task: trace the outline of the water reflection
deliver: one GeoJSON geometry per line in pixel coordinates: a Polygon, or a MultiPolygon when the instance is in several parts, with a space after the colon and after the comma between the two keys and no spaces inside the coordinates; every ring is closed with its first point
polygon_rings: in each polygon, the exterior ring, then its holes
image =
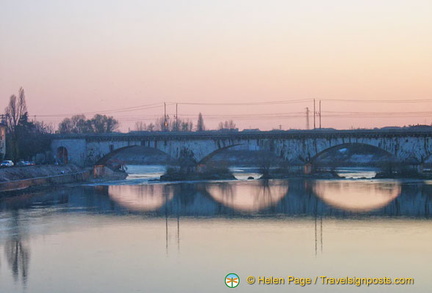
{"type": "Polygon", "coordinates": [[[256,212],[276,205],[288,192],[288,185],[287,181],[259,180],[254,181],[244,182],[222,182],[207,184],[205,188],[209,195],[217,202],[238,211],[249,212],[256,212]]]}
{"type": "Polygon", "coordinates": [[[321,216],[317,216],[316,214],[314,223],[315,225],[315,255],[319,254],[318,253],[318,245],[320,248],[319,252],[322,253],[323,253],[323,217],[321,216]]]}
{"type": "Polygon", "coordinates": [[[363,216],[391,216],[430,217],[432,210],[432,186],[421,182],[403,182],[376,180],[369,181],[357,180],[320,180],[320,181],[297,179],[295,180],[260,180],[246,181],[183,183],[105,186],[80,186],[64,188],[35,194],[28,194],[11,198],[0,199],[0,213],[16,210],[29,210],[55,207],[56,212],[83,212],[99,214],[113,213],[120,214],[127,212],[144,213],[154,216],[163,217],[167,214],[170,218],[180,216],[204,217],[221,216],[237,216],[241,217],[253,215],[304,216],[313,217],[317,215],[325,217],[352,217],[352,213],[361,212],[363,216]]]}
{"type": "MultiPolygon", "coordinates": [[[[172,222],[170,218],[169,219],[168,214],[166,214],[165,221],[165,243],[166,255],[169,255],[170,237],[171,239],[172,235],[170,232],[170,226],[172,226],[172,222]]],[[[175,236],[177,248],[177,251],[180,252],[180,215],[177,215],[176,220],[175,236]]]]}
{"type": "Polygon", "coordinates": [[[230,167],[229,169],[230,171],[236,179],[241,180],[247,180],[251,178],[255,179],[259,179],[263,174],[259,171],[259,168],[249,167],[230,167]]]}
{"type": "Polygon", "coordinates": [[[338,175],[344,178],[358,179],[363,178],[374,178],[379,170],[378,168],[374,168],[368,167],[370,168],[356,167],[349,167],[345,168],[341,167],[342,168],[336,168],[336,171],[338,175]]]}
{"type": "Polygon", "coordinates": [[[173,189],[172,185],[153,184],[151,185],[113,185],[108,187],[108,194],[111,199],[120,205],[132,211],[154,211],[161,208],[165,204],[173,198],[173,189]]]}
{"type": "MultiPolygon", "coordinates": [[[[275,215],[296,216],[351,217],[353,213],[360,213],[364,215],[389,216],[430,217],[432,209],[432,187],[421,182],[413,183],[401,183],[397,181],[383,180],[372,180],[368,181],[360,180],[298,180],[265,180],[218,182],[181,183],[134,185],[128,185],[93,187],[85,189],[77,188],[70,192],[76,195],[67,199],[68,204],[90,209],[116,213],[124,211],[150,213],[156,216],[206,216],[235,215],[241,216],[252,215],[275,215]]],[[[58,201],[53,198],[49,202],[54,204],[58,201]]],[[[0,211],[2,206],[0,201],[0,211]]]]}
{"type": "Polygon", "coordinates": [[[401,194],[401,186],[399,182],[395,181],[376,182],[376,181],[338,181],[315,181],[313,187],[313,191],[318,197],[331,206],[343,210],[353,212],[366,212],[378,209],[386,206],[401,194]]]}
{"type": "Polygon", "coordinates": [[[21,280],[24,285],[26,284],[28,276],[29,270],[30,254],[30,250],[28,242],[25,238],[26,233],[21,226],[19,211],[13,210],[10,217],[8,237],[4,245],[4,253],[9,267],[12,272],[13,277],[15,281],[21,280]]]}
{"type": "MultiPolygon", "coordinates": [[[[142,272],[148,269],[152,280],[170,270],[180,258],[178,272],[190,272],[192,268],[207,267],[210,262],[218,269],[226,267],[227,252],[234,261],[244,250],[252,245],[255,259],[245,265],[244,271],[252,267],[257,257],[260,265],[270,259],[266,268],[270,270],[282,255],[287,255],[286,264],[298,255],[297,267],[301,267],[306,255],[308,269],[323,260],[339,261],[340,268],[348,261],[356,265],[364,259],[366,269],[370,268],[369,252],[375,250],[374,259],[384,253],[388,254],[378,264],[382,264],[405,250],[420,251],[426,255],[431,255],[427,245],[430,241],[430,221],[423,219],[430,216],[432,208],[432,182],[401,182],[382,180],[297,180],[211,182],[108,186],[76,186],[0,200],[0,256],[5,274],[1,274],[0,287],[6,292],[17,292],[11,289],[17,281],[33,292],[51,292],[33,289],[42,284],[51,284],[58,276],[55,267],[47,266],[44,260],[49,259],[66,268],[86,284],[102,284],[88,277],[91,270],[102,276],[100,280],[108,280],[114,268],[128,278],[132,273],[137,282],[142,281],[142,272]],[[36,237],[44,233],[50,241],[36,237]],[[166,265],[156,273],[149,270],[166,265]],[[86,227],[104,227],[104,229],[90,229],[86,232],[86,227]],[[370,211],[362,214],[352,214],[359,211],[370,211]],[[411,241],[411,246],[405,246],[405,241],[411,241]],[[267,237],[256,238],[264,232],[267,237]],[[134,239],[133,243],[121,239],[134,239]],[[402,224],[405,233],[399,232],[402,224]],[[365,253],[357,258],[358,251],[365,253]],[[395,227],[388,234],[388,227],[395,227]],[[126,261],[117,261],[124,256],[126,261]],[[274,258],[268,257],[274,251],[274,258]]],[[[106,287],[105,292],[120,292],[132,290],[111,289],[106,287]]],[[[422,254],[417,261],[424,267],[422,254]]],[[[65,280],[61,279],[58,283],[60,288],[65,280]]]]}
{"type": "Polygon", "coordinates": [[[126,167],[127,169],[128,176],[125,180],[132,181],[138,179],[157,179],[166,172],[166,166],[160,165],[129,165],[129,163],[126,167]]]}

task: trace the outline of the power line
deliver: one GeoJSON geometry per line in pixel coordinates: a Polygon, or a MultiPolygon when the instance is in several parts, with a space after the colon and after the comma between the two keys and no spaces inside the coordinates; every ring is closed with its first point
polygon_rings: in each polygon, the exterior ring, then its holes
{"type": "Polygon", "coordinates": [[[403,99],[399,100],[393,99],[376,99],[372,100],[356,99],[322,99],[322,101],[331,102],[344,102],[365,103],[432,103],[432,99],[403,99]]]}
{"type": "MultiPolygon", "coordinates": [[[[266,101],[264,102],[236,102],[232,103],[226,102],[217,103],[195,102],[171,102],[165,104],[169,105],[179,105],[202,106],[243,106],[266,105],[279,105],[297,103],[312,102],[316,99],[294,99],[292,100],[266,101]]],[[[162,108],[164,103],[160,102],[158,103],[154,103],[121,108],[98,110],[77,113],[51,114],[34,114],[39,117],[63,117],[81,114],[85,115],[102,113],[103,114],[110,114],[135,111],[158,108],[162,108]]],[[[386,99],[365,100],[361,99],[320,99],[326,102],[369,103],[417,103],[432,103],[432,99],[404,99],[400,100],[386,99]]]]}
{"type": "MultiPolygon", "coordinates": [[[[81,115],[96,114],[109,114],[116,113],[129,112],[133,111],[149,109],[160,108],[164,105],[160,103],[154,103],[152,104],[144,105],[132,107],[115,109],[107,110],[103,110],[84,112],[79,113],[78,115],[83,114],[81,115]]],[[[63,117],[77,115],[77,113],[70,113],[68,114],[39,114],[41,115],[36,114],[36,116],[41,117],[63,117]]]]}
{"type": "MultiPolygon", "coordinates": [[[[286,100],[276,101],[256,102],[242,102],[230,103],[226,102],[222,103],[215,103],[195,102],[178,102],[177,104],[182,105],[198,105],[203,106],[207,105],[214,106],[239,106],[260,105],[270,105],[281,104],[300,103],[305,102],[309,102],[313,99],[297,99],[295,100],[286,100]]],[[[170,103],[172,104],[176,104],[177,103],[170,103]]]]}
{"type": "MultiPolygon", "coordinates": [[[[412,104],[431,103],[432,99],[403,99],[399,100],[387,99],[376,99],[372,100],[356,99],[331,99],[320,99],[318,113],[316,107],[316,99],[300,99],[269,101],[255,102],[218,102],[214,103],[206,102],[184,102],[152,103],[128,107],[91,111],[80,113],[58,114],[36,114],[37,117],[44,118],[48,121],[80,114],[88,115],[97,114],[119,114],[114,117],[121,122],[144,121],[153,121],[161,116],[154,111],[148,114],[122,115],[121,114],[154,109],[159,108],[164,108],[164,105],[175,105],[176,110],[175,119],[179,119],[178,110],[178,105],[193,106],[201,106],[205,108],[241,106],[243,108],[247,106],[284,105],[299,103],[313,103],[314,109],[314,129],[317,121],[320,128],[321,126],[321,118],[346,119],[352,118],[357,119],[361,118],[376,119],[382,118],[383,119],[389,118],[432,117],[432,111],[400,112],[391,111],[387,112],[368,111],[364,112],[354,111],[321,111],[321,100],[329,104],[333,102],[342,103],[350,103],[377,104],[381,103],[396,104],[412,104]],[[315,120],[317,115],[318,121],[315,120]]],[[[304,117],[305,113],[301,112],[267,113],[253,114],[252,113],[216,114],[205,115],[205,118],[213,121],[218,119],[221,120],[233,119],[246,121],[247,120],[255,120],[260,121],[280,119],[290,120],[304,117]]],[[[192,114],[182,114],[181,117],[186,119],[198,117],[196,113],[192,114]]],[[[331,109],[331,106],[326,105],[326,109],[331,109]]],[[[307,115],[307,123],[306,128],[308,128],[308,113],[307,115]]],[[[168,117],[166,111],[163,117],[168,117]]]]}
{"type": "Polygon", "coordinates": [[[325,117],[332,118],[345,118],[343,119],[350,118],[394,118],[399,117],[397,118],[410,117],[431,117],[432,113],[430,112],[411,112],[407,113],[399,112],[391,112],[383,113],[385,112],[381,113],[339,113],[329,114],[325,115],[325,117]]]}
{"type": "Polygon", "coordinates": [[[432,117],[432,111],[423,111],[405,112],[393,112],[395,111],[389,112],[369,112],[371,111],[363,112],[355,111],[351,112],[335,111],[324,111],[324,113],[327,113],[331,115],[337,114],[344,115],[431,115],[432,117]]]}
{"type": "MultiPolygon", "coordinates": [[[[252,118],[257,117],[276,117],[289,116],[293,116],[300,117],[304,115],[304,112],[289,112],[285,113],[269,113],[255,114],[251,113],[245,114],[210,114],[202,115],[206,118],[213,117],[248,117],[252,118]]],[[[198,115],[194,114],[182,114],[182,117],[195,117],[198,115]]]]}

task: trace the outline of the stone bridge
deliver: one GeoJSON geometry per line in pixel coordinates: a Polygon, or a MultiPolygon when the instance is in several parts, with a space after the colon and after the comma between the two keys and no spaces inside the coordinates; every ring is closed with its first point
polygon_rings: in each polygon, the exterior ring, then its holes
{"type": "Polygon", "coordinates": [[[197,162],[203,162],[220,152],[235,146],[247,150],[264,150],[272,152],[287,161],[313,162],[318,155],[333,148],[359,144],[371,146],[391,154],[396,161],[403,162],[414,162],[423,163],[432,153],[432,131],[426,128],[419,129],[413,128],[381,129],[373,130],[299,130],[277,131],[216,131],[194,132],[143,132],[100,134],[53,135],[52,139],[51,148],[57,159],[82,166],[88,166],[102,162],[111,155],[133,146],[143,146],[157,149],[167,154],[174,159],[178,159],[181,151],[185,149],[192,151],[197,162]]]}

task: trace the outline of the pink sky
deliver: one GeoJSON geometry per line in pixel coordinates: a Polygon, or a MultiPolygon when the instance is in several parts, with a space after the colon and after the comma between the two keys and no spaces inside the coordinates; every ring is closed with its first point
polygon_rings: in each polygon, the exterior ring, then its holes
{"type": "MultiPolygon", "coordinates": [[[[389,1],[345,1],[341,0],[271,1],[244,0],[196,1],[90,1],[16,1],[2,1],[0,12],[0,110],[6,107],[10,94],[16,94],[21,86],[25,88],[30,115],[56,125],[65,115],[84,113],[104,113],[103,110],[118,110],[106,113],[120,120],[123,132],[133,128],[135,121],[149,122],[163,113],[162,103],[245,103],[241,105],[179,105],[179,116],[196,121],[199,112],[203,113],[206,126],[214,129],[218,122],[232,118],[240,128],[306,128],[305,107],[312,109],[312,98],[323,101],[323,126],[344,129],[354,127],[379,127],[393,125],[432,124],[432,4],[431,0],[389,1]],[[132,111],[119,111],[119,109],[157,103],[161,107],[132,111]],[[390,103],[348,102],[343,100],[404,100],[404,103],[390,103]],[[262,105],[248,105],[248,103],[299,100],[306,102],[262,105]],[[387,112],[382,115],[351,114],[346,112],[387,112]],[[254,114],[289,114],[290,118],[277,115],[271,118],[254,114]]],[[[169,105],[168,114],[173,115],[176,107],[169,105]]]]}

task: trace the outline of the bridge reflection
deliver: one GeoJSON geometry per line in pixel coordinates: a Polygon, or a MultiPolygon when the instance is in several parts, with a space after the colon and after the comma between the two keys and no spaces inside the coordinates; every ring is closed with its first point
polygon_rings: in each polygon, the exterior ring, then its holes
{"type": "Polygon", "coordinates": [[[391,216],[430,217],[432,209],[432,185],[423,182],[411,183],[401,183],[396,181],[336,180],[315,180],[294,179],[290,180],[271,180],[182,183],[103,186],[85,186],[65,188],[33,194],[28,194],[0,200],[0,211],[32,208],[34,206],[60,206],[78,211],[85,211],[98,214],[109,213],[123,214],[140,213],[156,217],[171,216],[202,216],[207,217],[234,216],[243,217],[264,215],[316,217],[315,215],[326,217],[379,216],[391,216]]]}
{"type": "Polygon", "coordinates": [[[114,185],[108,187],[108,194],[111,199],[119,205],[132,211],[144,211],[142,212],[158,210],[174,197],[174,187],[171,185],[153,184],[151,185],[114,185]]]}
{"type": "Polygon", "coordinates": [[[281,181],[257,180],[255,181],[238,181],[233,184],[225,182],[206,184],[205,187],[206,192],[217,202],[226,207],[232,208],[234,210],[242,212],[258,212],[276,205],[281,199],[285,197],[288,192],[288,181],[281,181]]]}
{"type": "Polygon", "coordinates": [[[319,180],[315,181],[301,180],[255,180],[253,181],[235,181],[213,182],[159,184],[141,185],[119,185],[107,187],[107,192],[111,201],[120,207],[133,212],[151,212],[157,214],[165,213],[187,215],[248,214],[270,214],[274,213],[290,215],[341,215],[353,213],[379,213],[384,208],[392,203],[402,193],[402,185],[397,181],[331,180],[319,180]]]}
{"type": "MultiPolygon", "coordinates": [[[[29,276],[31,254],[28,227],[28,218],[22,210],[29,210],[31,215],[35,210],[38,216],[42,216],[37,211],[44,207],[54,207],[50,213],[86,213],[96,217],[109,214],[116,216],[143,215],[147,218],[158,218],[165,229],[166,254],[174,254],[176,249],[180,253],[181,235],[181,226],[190,218],[215,218],[219,217],[235,218],[260,217],[279,218],[302,217],[314,222],[315,233],[315,254],[324,253],[324,231],[326,219],[335,217],[350,218],[377,216],[390,217],[430,218],[432,209],[432,182],[414,182],[351,180],[271,180],[182,183],[135,185],[89,186],[66,187],[40,193],[29,193],[11,198],[0,199],[0,213],[10,213],[0,236],[0,248],[3,252],[0,256],[5,256],[5,262],[15,281],[26,284],[29,276]]],[[[307,233],[313,233],[311,224],[307,233]]]]}
{"type": "Polygon", "coordinates": [[[373,181],[354,181],[337,180],[333,181],[316,181],[313,185],[313,191],[315,195],[331,206],[345,211],[356,212],[366,212],[376,210],[386,206],[401,194],[401,189],[400,183],[396,181],[379,182],[373,181]]]}

